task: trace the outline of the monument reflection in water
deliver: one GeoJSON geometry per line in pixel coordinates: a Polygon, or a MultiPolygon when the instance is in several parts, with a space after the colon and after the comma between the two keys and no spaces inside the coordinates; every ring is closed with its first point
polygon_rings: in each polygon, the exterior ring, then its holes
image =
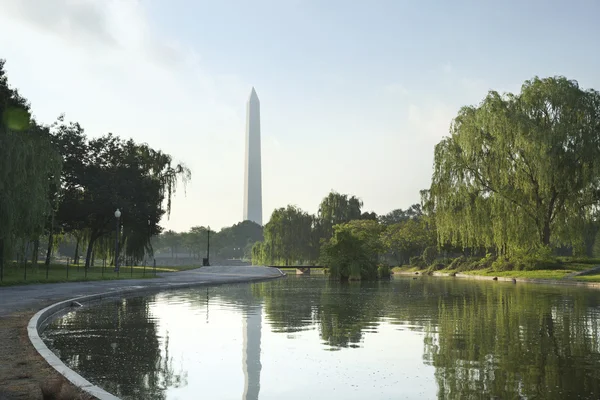
{"type": "Polygon", "coordinates": [[[259,397],[260,385],[261,361],[260,357],[261,351],[262,308],[262,304],[246,312],[243,322],[243,356],[242,363],[244,374],[244,387],[243,400],[257,400],[259,397]]]}
{"type": "Polygon", "coordinates": [[[48,344],[66,363],[88,379],[124,399],[222,399],[226,400],[325,399],[335,398],[380,400],[391,399],[600,399],[600,292],[577,288],[431,278],[396,278],[391,281],[342,284],[314,277],[290,278],[263,283],[214,287],[210,291],[189,289],[83,308],[52,323],[44,335],[48,344]]]}

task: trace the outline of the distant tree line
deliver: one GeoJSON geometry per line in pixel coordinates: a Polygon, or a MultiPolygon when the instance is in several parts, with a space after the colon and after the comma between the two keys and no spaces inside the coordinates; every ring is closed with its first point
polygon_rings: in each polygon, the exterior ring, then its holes
{"type": "Polygon", "coordinates": [[[398,209],[379,217],[373,212],[362,212],[363,202],[356,197],[332,191],[321,202],[317,215],[311,215],[294,206],[277,209],[273,212],[269,221],[264,228],[264,241],[256,243],[252,249],[252,260],[254,264],[262,264],[288,266],[294,265],[323,264],[328,267],[331,275],[344,279],[365,279],[388,275],[387,269],[379,267],[386,265],[408,263],[411,257],[419,257],[426,248],[436,244],[436,236],[434,227],[423,213],[420,205],[416,204],[405,210],[398,209]]]}
{"type": "Polygon", "coordinates": [[[4,68],[5,60],[0,61],[0,271],[8,259],[13,258],[26,263],[28,258],[36,264],[40,254],[45,254],[45,262],[49,264],[53,251],[66,234],[76,239],[75,258],[84,257],[88,267],[95,257],[115,257],[114,245],[117,222],[114,214],[117,208],[122,212],[119,227],[121,256],[137,261],[152,251],[150,238],[162,231],[159,222],[164,214],[170,213],[172,196],[179,181],[185,182],[191,178],[191,171],[184,164],[173,164],[171,156],[142,143],[122,139],[110,133],[96,138],[88,138],[78,123],[67,123],[62,115],[53,125],[42,125],[33,118],[30,104],[8,82],[4,68]]]}
{"type": "MultiPolygon", "coordinates": [[[[263,227],[251,221],[243,221],[232,226],[223,228],[217,232],[210,230],[210,260],[227,260],[231,259],[250,260],[252,247],[255,243],[263,240],[263,227]]],[[[207,256],[209,239],[208,234],[209,227],[197,226],[191,228],[186,232],[166,231],[152,238],[152,246],[157,254],[166,254],[175,259],[180,255],[199,260],[207,256]]]]}

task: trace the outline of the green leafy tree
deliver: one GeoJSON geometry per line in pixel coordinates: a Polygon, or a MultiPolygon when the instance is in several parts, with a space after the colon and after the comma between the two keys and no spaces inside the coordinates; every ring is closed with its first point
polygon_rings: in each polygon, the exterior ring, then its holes
{"type": "Polygon", "coordinates": [[[3,270],[4,262],[7,257],[5,250],[12,247],[10,243],[19,240],[36,240],[42,234],[47,217],[53,212],[49,194],[51,185],[56,183],[61,171],[61,160],[50,139],[48,129],[37,124],[31,117],[29,104],[15,89],[10,88],[4,69],[5,60],[0,60],[0,274],[3,270]]]}
{"type": "Polygon", "coordinates": [[[318,215],[321,225],[322,234],[325,239],[329,239],[333,234],[333,227],[338,224],[340,224],[361,218],[361,209],[363,205],[362,201],[354,196],[350,196],[346,194],[342,194],[332,191],[328,196],[323,199],[319,207],[318,215]]]}
{"type": "Polygon", "coordinates": [[[382,233],[381,238],[382,243],[386,251],[399,263],[408,263],[411,257],[421,255],[425,248],[429,246],[434,246],[436,242],[436,232],[427,224],[426,219],[420,219],[407,219],[402,222],[397,223],[387,226],[382,233]]]}
{"type": "Polygon", "coordinates": [[[290,206],[274,210],[269,221],[264,228],[264,244],[253,250],[253,255],[260,256],[264,258],[256,259],[256,263],[268,264],[279,263],[286,265],[292,265],[303,262],[310,259],[311,251],[313,218],[309,214],[294,206],[290,206]]]}
{"type": "Polygon", "coordinates": [[[407,220],[421,217],[423,214],[422,208],[420,204],[415,204],[405,210],[397,209],[392,211],[384,215],[378,217],[379,222],[384,225],[390,225],[399,223],[407,220]]]}
{"type": "Polygon", "coordinates": [[[66,125],[62,122],[55,130],[55,142],[66,145],[60,147],[63,152],[63,157],[68,168],[62,178],[62,187],[57,218],[64,231],[71,232],[84,229],[87,241],[86,268],[90,265],[93,247],[97,240],[106,235],[114,234],[117,228],[114,213],[118,207],[122,213],[119,229],[121,232],[119,249],[123,249],[126,257],[137,260],[142,259],[151,249],[150,237],[161,232],[159,222],[163,215],[170,212],[172,194],[179,179],[185,182],[191,177],[190,171],[182,164],[172,165],[171,157],[144,144],[137,144],[132,140],[124,141],[110,134],[90,140],[84,137],[83,129],[76,124],[66,125]],[[78,143],[75,149],[67,143],[78,143]]]}
{"type": "Polygon", "coordinates": [[[440,241],[471,247],[493,247],[507,254],[519,249],[562,244],[572,245],[581,242],[583,225],[593,212],[599,199],[600,155],[600,94],[593,90],[582,90],[576,82],[560,77],[541,79],[537,77],[523,84],[520,94],[499,94],[492,90],[479,106],[463,107],[451,126],[451,135],[440,142],[435,149],[434,171],[430,194],[440,241]]]}
{"type": "Polygon", "coordinates": [[[334,226],[334,236],[321,247],[321,260],[324,265],[329,268],[330,276],[335,279],[346,280],[377,279],[377,270],[378,256],[381,250],[381,243],[379,237],[381,231],[381,227],[376,221],[368,220],[354,221],[334,226]]]}

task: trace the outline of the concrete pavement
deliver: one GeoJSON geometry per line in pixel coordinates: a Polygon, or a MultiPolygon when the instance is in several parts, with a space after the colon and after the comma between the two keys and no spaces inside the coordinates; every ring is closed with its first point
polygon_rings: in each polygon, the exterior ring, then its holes
{"type": "Polygon", "coordinates": [[[253,266],[213,266],[178,272],[158,273],[157,278],[149,279],[115,280],[23,285],[19,286],[0,287],[0,317],[6,316],[14,312],[29,310],[37,310],[47,304],[71,298],[109,292],[127,291],[139,288],[140,290],[165,289],[170,285],[176,286],[181,284],[202,285],[247,282],[271,279],[283,276],[281,272],[274,268],[253,266]]]}

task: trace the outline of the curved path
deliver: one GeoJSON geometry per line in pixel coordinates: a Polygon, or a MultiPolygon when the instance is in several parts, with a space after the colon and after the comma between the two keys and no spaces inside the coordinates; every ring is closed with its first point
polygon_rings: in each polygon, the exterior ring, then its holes
{"type": "Polygon", "coordinates": [[[281,276],[280,271],[275,268],[248,266],[213,266],[178,272],[157,273],[157,278],[93,281],[46,284],[37,284],[17,286],[0,287],[0,317],[6,316],[17,311],[38,309],[44,305],[66,299],[107,292],[127,290],[137,288],[144,289],[161,288],[165,285],[172,284],[207,284],[205,285],[251,281],[275,278],[281,276]]]}
{"type": "MultiPolygon", "coordinates": [[[[3,366],[0,362],[0,399],[12,399],[11,391],[7,384],[11,382],[5,370],[24,365],[19,359],[28,358],[26,353],[36,350],[48,364],[75,385],[80,387],[89,394],[101,399],[115,399],[115,397],[94,386],[65,366],[45,345],[38,336],[38,330],[44,319],[52,313],[66,307],[58,303],[72,303],[68,299],[82,298],[114,297],[139,292],[157,291],[194,286],[202,286],[270,280],[285,276],[282,272],[275,268],[248,266],[216,266],[214,267],[205,267],[193,270],[157,274],[157,278],[124,280],[75,282],[52,284],[40,284],[8,287],[0,288],[0,332],[14,341],[19,336],[18,332],[22,327],[11,325],[1,326],[3,321],[10,321],[11,316],[22,315],[24,311],[32,312],[52,303],[54,304],[37,312],[29,322],[27,332],[33,348],[28,349],[21,346],[5,346],[4,352],[9,352],[13,362],[3,366]],[[7,393],[3,387],[8,389],[7,393]]],[[[8,357],[0,351],[0,359],[8,357]]],[[[14,398],[24,398],[15,393],[14,398]]],[[[24,376],[16,376],[17,381],[24,376]]]]}

